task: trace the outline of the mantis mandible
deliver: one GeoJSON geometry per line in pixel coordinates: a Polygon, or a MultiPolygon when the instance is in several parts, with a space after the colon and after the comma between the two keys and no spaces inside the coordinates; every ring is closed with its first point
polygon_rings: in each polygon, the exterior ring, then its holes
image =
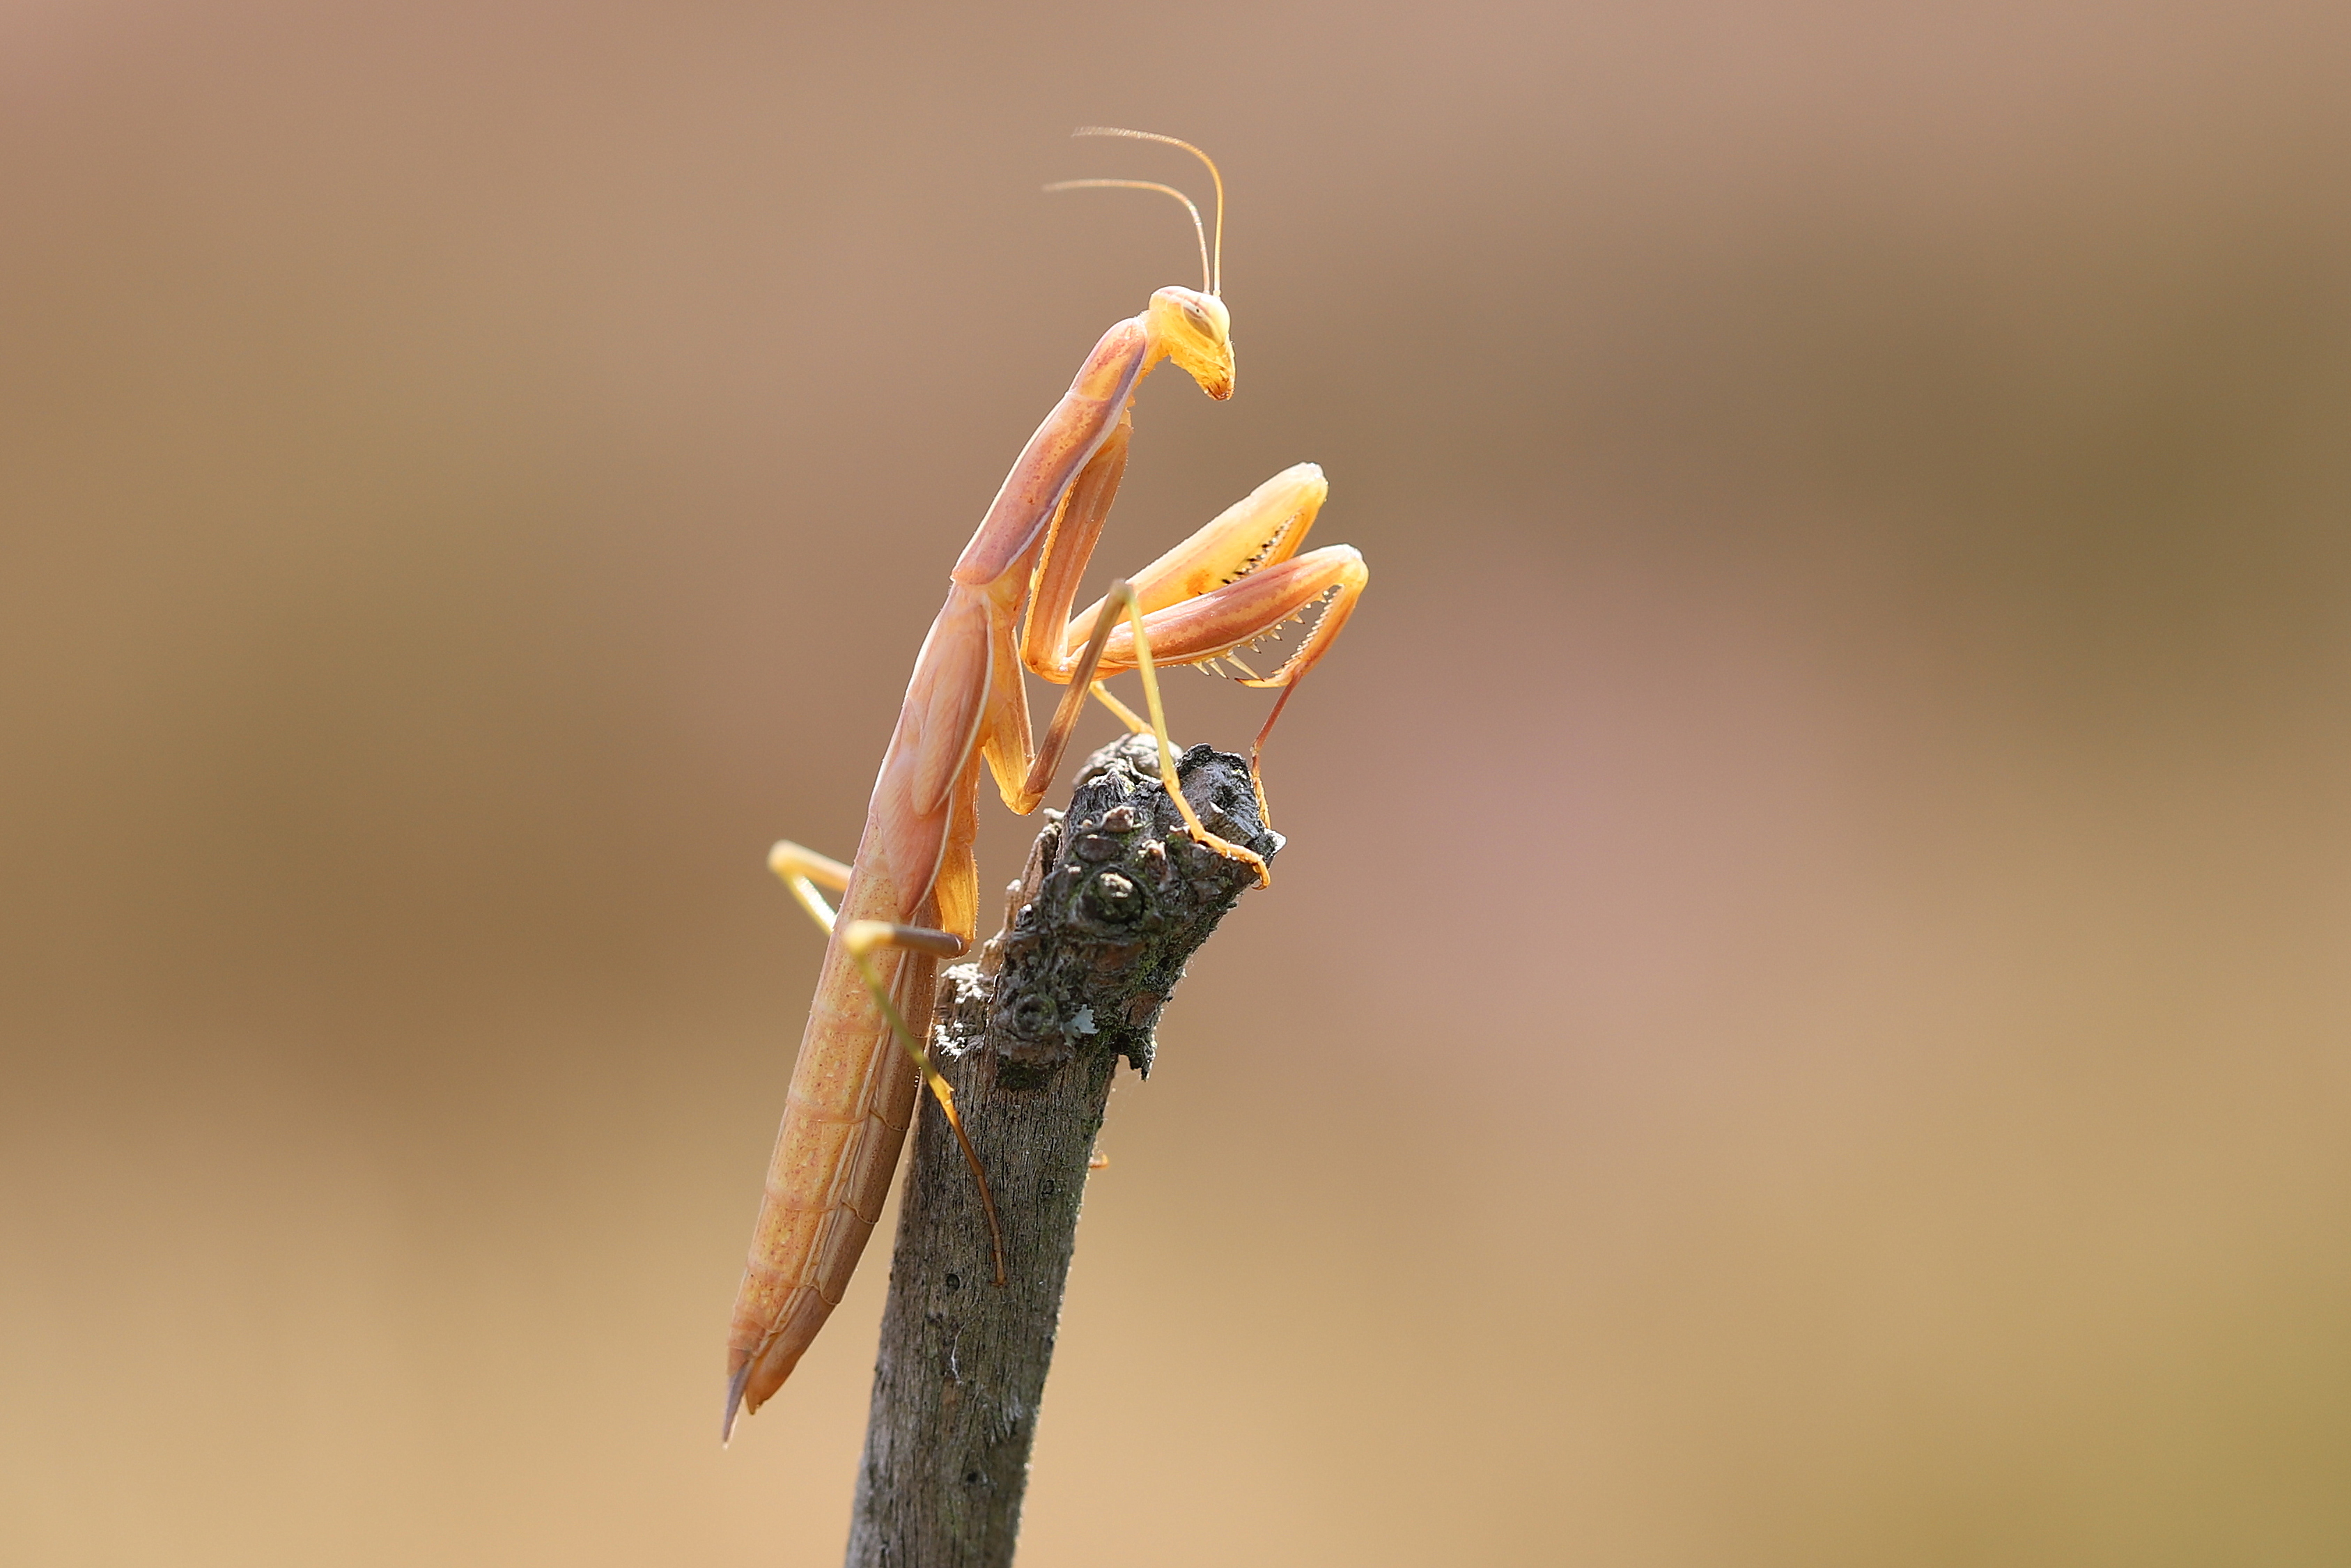
{"type": "Polygon", "coordinates": [[[994,1206],[946,1085],[925,1055],[938,962],[967,952],[977,933],[977,873],[973,848],[983,759],[1010,810],[1030,813],[1052,781],[1091,690],[1134,731],[1156,734],[1162,781],[1196,840],[1270,876],[1259,856],[1208,831],[1179,789],[1154,664],[1193,664],[1280,693],[1252,752],[1251,768],[1297,682],[1330,648],[1368,580],[1362,556],[1345,545],[1297,553],[1328,491],[1320,468],[1304,463],[1281,472],[1075,617],[1071,608],[1126,466],[1133,397],[1152,368],[1170,360],[1217,401],[1232,395],[1235,371],[1228,314],[1220,294],[1223,183],[1213,162],[1191,144],[1155,133],[1088,126],[1076,134],[1121,136],[1178,146],[1207,165],[1217,192],[1215,252],[1190,199],[1166,184],[1118,179],[1063,183],[1158,190],[1191,208],[1203,263],[1203,289],[1172,286],[1155,291],[1144,311],[1110,328],[1024,448],[952,571],[947,598],[922,646],[881,768],[854,862],[847,867],[788,841],[774,846],[769,864],[830,936],[730,1325],[724,1437],[744,1406],[754,1411],[778,1390],[841,1296],[877,1220],[922,1083],[927,1083],[961,1142],[988,1212],[999,1285],[1004,1254],[994,1206]],[[1236,654],[1316,609],[1321,613],[1285,663],[1260,676],[1236,654]],[[1066,687],[1040,741],[1033,744],[1021,668],[1066,687]],[[1142,676],[1148,725],[1100,687],[1101,679],[1130,669],[1142,676]]]}

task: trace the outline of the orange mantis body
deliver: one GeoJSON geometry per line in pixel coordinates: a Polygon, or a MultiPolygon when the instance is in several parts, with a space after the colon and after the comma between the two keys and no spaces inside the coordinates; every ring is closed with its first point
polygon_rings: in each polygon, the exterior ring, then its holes
{"type": "Polygon", "coordinates": [[[1360,554],[1344,545],[1296,553],[1328,489],[1312,464],[1286,469],[1076,618],[1071,604],[1125,468],[1134,395],[1153,367],[1171,359],[1215,399],[1229,397],[1235,374],[1228,319],[1210,269],[1207,291],[1162,287],[1141,314],[1110,328],[1021,453],[951,574],[947,598],[919,652],[851,867],[785,842],[769,862],[831,932],[729,1329],[726,1426],[777,1392],[843,1293],[878,1217],[924,1081],[953,1121],[953,1098],[925,1056],[939,958],[959,956],[976,936],[978,879],[973,848],[982,759],[1011,810],[1031,812],[1051,782],[1089,692],[1103,675],[1139,670],[1160,747],[1162,779],[1198,841],[1265,870],[1258,857],[1207,832],[1177,789],[1153,664],[1235,664],[1247,685],[1290,688],[1335,639],[1368,577],[1360,554]],[[1285,663],[1259,677],[1235,653],[1320,605],[1322,616],[1285,663]],[[1033,746],[1021,668],[1068,687],[1040,743],[1033,746]],[[837,916],[810,883],[840,891],[837,916]]]}

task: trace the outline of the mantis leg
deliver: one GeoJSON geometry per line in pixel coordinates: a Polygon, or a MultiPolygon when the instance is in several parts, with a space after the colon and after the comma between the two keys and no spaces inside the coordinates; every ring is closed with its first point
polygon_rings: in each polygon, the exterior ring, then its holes
{"type": "MultiPolygon", "coordinates": [[[[1366,567],[1352,547],[1335,546],[1297,554],[1329,491],[1319,466],[1301,463],[1275,476],[1128,580],[1142,613],[1139,625],[1118,625],[1088,669],[1098,675],[1144,666],[1137,650],[1145,646],[1154,664],[1188,664],[1259,686],[1281,688],[1280,695],[1253,745],[1250,761],[1261,814],[1270,821],[1258,765],[1263,746],[1296,685],[1333,643],[1369,580],[1366,567]],[[1239,656],[1267,638],[1281,641],[1281,626],[1318,610],[1322,612],[1293,653],[1270,674],[1261,675],[1239,656]]],[[[1066,622],[1061,638],[1064,648],[1089,622],[1098,626],[1113,607],[1108,598],[1066,622]]],[[[1134,731],[1146,727],[1097,685],[1097,694],[1134,731]]],[[[1071,678],[1076,661],[1056,665],[1049,657],[1047,678],[1071,678]]]]}
{"type": "Polygon", "coordinates": [[[852,868],[789,841],[779,841],[769,850],[768,868],[782,880],[797,900],[828,936],[833,931],[837,913],[818,890],[821,887],[838,894],[846,891],[852,868]]]}
{"type": "MultiPolygon", "coordinates": [[[[1227,664],[1246,685],[1285,688],[1300,679],[1328,650],[1368,580],[1368,570],[1352,547],[1335,546],[1297,554],[1327,495],[1328,486],[1317,465],[1302,463],[1274,476],[1129,580],[1142,612],[1154,658],[1161,664],[1196,664],[1217,673],[1227,664]],[[1269,637],[1280,642],[1281,625],[1319,607],[1324,611],[1294,653],[1270,674],[1260,675],[1237,655],[1269,637]]],[[[1099,663],[1110,673],[1139,666],[1129,636],[1114,632],[1099,663]]],[[[1081,612],[1063,629],[1065,643],[1105,606],[1099,604],[1081,612]]]]}
{"type": "MultiPolygon", "coordinates": [[[[952,1088],[932,1062],[925,1041],[917,1040],[872,959],[874,949],[889,946],[944,958],[960,957],[967,949],[965,941],[953,934],[925,927],[863,919],[851,921],[838,932],[843,948],[852,958],[865,987],[887,1019],[895,1039],[912,1061],[947,1118],[977,1185],[990,1227],[998,1285],[1006,1282],[1004,1243],[992,1196],[982,1167],[957,1113],[952,1088]]],[[[839,894],[848,888],[852,868],[790,841],[781,840],[770,850],[769,866],[829,936],[835,931],[837,913],[818,890],[820,885],[839,894]]]]}
{"type": "Polygon", "coordinates": [[[1004,1239],[993,1197],[981,1164],[957,1113],[952,1088],[932,1061],[925,1042],[917,1042],[871,960],[872,949],[884,946],[904,947],[947,957],[960,956],[966,948],[962,939],[947,933],[883,922],[857,920],[841,928],[841,939],[867,988],[889,1020],[893,1033],[913,1061],[946,1117],[977,1185],[990,1229],[996,1285],[1003,1287],[1008,1280],[1004,1239]]]}
{"type": "MultiPolygon", "coordinates": [[[[1129,577],[1145,614],[1201,596],[1291,558],[1311,528],[1328,494],[1328,482],[1316,464],[1298,464],[1275,475],[1147,566],[1129,577]]],[[[1092,615],[1097,605],[1079,613],[1065,629],[1064,641],[1092,615]]]]}
{"type": "Polygon", "coordinates": [[[1329,650],[1368,582],[1368,569],[1352,546],[1331,546],[1262,569],[1193,598],[1184,599],[1115,628],[1097,665],[1105,674],[1130,667],[1144,671],[1148,695],[1150,663],[1192,664],[1253,686],[1280,688],[1280,694],[1253,745],[1249,763],[1261,816],[1270,821],[1259,764],[1265,741],[1300,680],[1329,650]],[[1238,656],[1270,636],[1279,642],[1282,624],[1320,610],[1320,615],[1296,651],[1270,674],[1260,675],[1238,656]]]}
{"type": "Polygon", "coordinates": [[[1262,857],[1208,831],[1180,789],[1152,659],[1152,644],[1136,596],[1127,582],[1114,582],[1094,616],[1094,627],[1083,649],[1068,665],[1067,688],[1040,742],[1031,750],[1025,723],[1007,705],[991,725],[987,745],[1002,794],[1011,810],[1025,814],[1036,807],[1058,769],[1105,653],[1118,631],[1127,632],[1125,666],[1140,671],[1152,719],[1146,727],[1125,714],[1134,731],[1148,727],[1157,739],[1162,783],[1195,840],[1226,856],[1249,863],[1265,886],[1270,875],[1262,857]],[[1018,786],[1007,783],[1009,777],[1021,779],[1018,786]]]}
{"type": "MultiPolygon", "coordinates": [[[[1114,629],[1109,621],[1113,609],[1124,610],[1134,664],[1142,680],[1159,754],[1159,768],[1163,788],[1178,810],[1195,840],[1221,854],[1253,866],[1260,887],[1270,885],[1270,869],[1263,858],[1245,847],[1228,841],[1207,830],[1180,788],[1154,666],[1150,640],[1135,593],[1129,584],[1113,583],[1102,610],[1097,637],[1088,649],[1095,662],[1102,656],[1102,646],[1114,629]]],[[[1083,674],[1091,686],[1094,671],[1090,664],[1083,674]]],[[[1075,696],[1080,689],[1073,684],[1071,694],[1075,696]]]]}
{"type": "Polygon", "coordinates": [[[1328,492],[1319,466],[1302,463],[1281,472],[1075,618],[1064,619],[1123,473],[1128,428],[1123,419],[1080,473],[1039,545],[1017,656],[1030,671],[1069,687],[1039,745],[1029,747],[1024,709],[1017,724],[1003,713],[989,727],[988,748],[1001,793],[1015,811],[1032,810],[1060,763],[1088,692],[1094,692],[1134,732],[1153,729],[1163,751],[1163,781],[1184,810],[1195,839],[1254,866],[1262,884],[1270,879],[1260,858],[1207,831],[1177,790],[1154,664],[1229,664],[1245,684],[1285,688],[1252,748],[1251,772],[1291,687],[1327,651],[1369,579],[1359,553],[1343,545],[1296,555],[1328,492]],[[1318,608],[1322,612],[1297,651],[1270,675],[1258,675],[1238,654],[1318,608]],[[1128,669],[1143,674],[1149,725],[1099,687],[1098,676],[1128,669]],[[1082,647],[1071,648],[1090,624],[1082,647]]]}

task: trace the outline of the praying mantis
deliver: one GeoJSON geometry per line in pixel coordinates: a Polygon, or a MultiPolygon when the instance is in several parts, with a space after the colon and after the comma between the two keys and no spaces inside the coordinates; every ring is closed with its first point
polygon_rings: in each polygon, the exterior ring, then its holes
{"type": "Polygon", "coordinates": [[[1191,199],[1165,183],[1090,179],[1047,187],[1113,186],[1160,191],[1190,207],[1203,262],[1203,288],[1161,287],[1140,314],[1111,326],[1023,449],[952,571],[947,598],[919,651],[853,862],[846,866],[787,841],[775,845],[768,862],[829,936],[731,1321],[722,1439],[779,1389],[841,1298],[878,1218],[922,1085],[926,1083],[961,1142],[987,1211],[1000,1285],[1004,1257],[998,1215],[946,1083],[925,1054],[939,961],[962,956],[976,936],[978,897],[974,842],[983,761],[1010,810],[1031,813],[1052,781],[1091,691],[1134,731],[1156,736],[1161,779],[1194,839],[1270,878],[1260,857],[1208,831],[1178,787],[1155,665],[1191,664],[1280,694],[1250,755],[1253,780],[1264,741],[1299,681],[1329,650],[1369,580],[1361,554],[1344,544],[1297,553],[1328,492],[1321,469],[1310,463],[1285,469],[1074,617],[1071,609],[1125,470],[1135,392],[1157,364],[1170,360],[1216,401],[1231,396],[1235,374],[1229,316],[1221,296],[1222,177],[1206,152],[1173,137],[1112,127],[1081,127],[1076,134],[1123,137],[1176,146],[1207,164],[1217,192],[1214,250],[1191,199]],[[1319,612],[1297,649],[1269,674],[1257,674],[1238,653],[1319,612]],[[1066,687],[1040,741],[1033,743],[1021,669],[1066,687]],[[1128,669],[1141,675],[1148,724],[1100,685],[1128,669]]]}

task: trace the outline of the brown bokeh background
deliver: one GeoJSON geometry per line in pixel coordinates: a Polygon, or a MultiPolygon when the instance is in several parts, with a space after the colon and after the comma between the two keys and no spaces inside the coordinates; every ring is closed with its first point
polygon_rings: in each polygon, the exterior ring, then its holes
{"type": "MultiPolygon", "coordinates": [[[[719,1449],[720,1335],[819,948],[760,861],[779,833],[844,852],[943,576],[1011,456],[1102,328],[1195,265],[1179,214],[1133,193],[1038,193],[1045,180],[1110,172],[1201,182],[1173,152],[1062,137],[1100,120],[1196,136],[1225,160],[1239,393],[1225,406],[1156,377],[1096,578],[1137,564],[1281,465],[1314,458],[1334,482],[1319,536],[1364,549],[1374,586],[1269,754],[1275,812],[1295,841],[1170,1009],[1160,1072],[1119,1092],[1089,1209],[1031,1488],[1024,1563],[2312,1564],[2351,1559],[2351,15],[2339,5],[914,7],[20,2],[0,14],[0,1557],[38,1564],[825,1563],[843,1537],[883,1278],[872,1266],[784,1396],[719,1449]]],[[[1186,674],[1173,689],[1182,737],[1245,742],[1263,699],[1186,674]]],[[[1009,876],[1028,830],[988,804],[987,877],[1009,876]]]]}

